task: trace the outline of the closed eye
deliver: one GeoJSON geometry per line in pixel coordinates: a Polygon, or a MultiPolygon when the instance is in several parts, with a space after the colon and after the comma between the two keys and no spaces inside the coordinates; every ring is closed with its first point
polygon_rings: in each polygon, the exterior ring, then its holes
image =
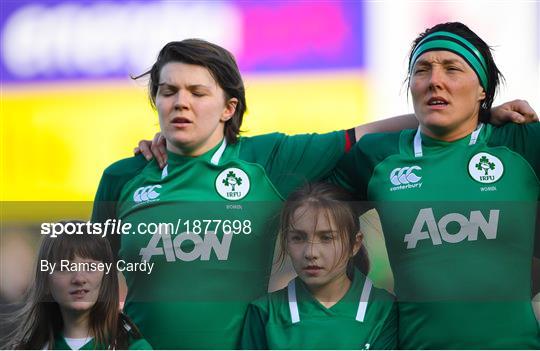
{"type": "Polygon", "coordinates": [[[417,74],[426,72],[427,70],[427,68],[423,67],[418,67],[414,70],[413,74],[417,74]]]}

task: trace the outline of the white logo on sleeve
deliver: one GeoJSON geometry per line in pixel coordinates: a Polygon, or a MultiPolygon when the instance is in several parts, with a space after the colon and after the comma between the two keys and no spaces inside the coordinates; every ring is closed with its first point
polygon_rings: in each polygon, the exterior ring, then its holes
{"type": "Polygon", "coordinates": [[[243,198],[249,193],[250,187],[250,180],[247,174],[242,170],[238,168],[228,168],[220,173],[217,177],[215,181],[215,188],[219,195],[228,200],[234,201],[239,200],[243,198]]]}
{"type": "Polygon", "coordinates": [[[149,185],[151,186],[146,186],[138,188],[134,193],[133,198],[134,202],[139,203],[155,201],[159,197],[160,193],[158,193],[156,189],[159,189],[163,186],[159,185],[149,185]]]}
{"type": "Polygon", "coordinates": [[[501,160],[495,156],[485,152],[481,152],[473,156],[469,162],[468,166],[468,170],[471,177],[476,181],[482,183],[493,183],[499,180],[503,176],[504,170],[504,166],[501,160]]]}
{"type": "Polygon", "coordinates": [[[423,183],[419,183],[422,178],[422,176],[415,173],[420,171],[423,169],[421,167],[414,165],[415,166],[408,167],[396,168],[390,172],[389,180],[395,186],[389,189],[392,191],[414,188],[420,188],[423,183]]]}

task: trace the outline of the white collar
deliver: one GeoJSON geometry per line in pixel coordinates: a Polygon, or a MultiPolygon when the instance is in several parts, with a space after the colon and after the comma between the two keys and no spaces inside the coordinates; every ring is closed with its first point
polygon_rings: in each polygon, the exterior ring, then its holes
{"type": "MultiPolygon", "coordinates": [[[[413,143],[414,152],[414,156],[418,158],[423,156],[422,142],[420,128],[419,126],[415,135],[413,143]]],[[[471,134],[469,145],[474,145],[477,141],[480,132],[483,126],[483,123],[479,123],[476,129],[471,134]]]]}

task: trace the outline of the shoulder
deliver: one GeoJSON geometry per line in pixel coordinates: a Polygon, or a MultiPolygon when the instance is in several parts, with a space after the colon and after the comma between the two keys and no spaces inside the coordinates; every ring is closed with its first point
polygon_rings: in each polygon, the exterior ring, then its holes
{"type": "Polygon", "coordinates": [[[281,133],[272,133],[268,134],[250,137],[241,137],[239,141],[240,152],[241,158],[251,161],[256,160],[260,158],[264,159],[269,157],[273,151],[277,149],[282,141],[286,138],[286,135],[281,133]]]}
{"type": "Polygon", "coordinates": [[[414,137],[414,130],[404,130],[399,132],[366,134],[354,145],[352,149],[343,156],[338,163],[336,169],[331,177],[331,181],[343,187],[354,194],[361,199],[367,199],[367,186],[373,174],[375,167],[389,157],[400,153],[411,144],[414,137]]]}
{"type": "Polygon", "coordinates": [[[400,147],[402,143],[411,143],[414,137],[415,130],[403,130],[403,131],[383,133],[366,134],[359,140],[353,149],[358,153],[364,154],[375,160],[381,160],[389,156],[400,152],[400,147]]]}
{"type": "MultiPolygon", "coordinates": [[[[155,165],[155,161],[148,162],[143,156],[139,155],[134,157],[128,158],[115,162],[105,169],[101,178],[95,199],[95,207],[99,201],[116,201],[124,185],[141,172],[145,167],[153,162],[155,165]]],[[[96,213],[101,212],[100,208],[94,207],[93,219],[96,219],[100,216],[96,213]]]]}
{"type": "Polygon", "coordinates": [[[263,317],[268,318],[269,315],[277,313],[282,310],[285,305],[288,305],[288,291],[287,287],[276,291],[265,295],[255,300],[250,303],[250,309],[255,310],[263,317]]]}
{"type": "Polygon", "coordinates": [[[505,147],[514,152],[520,155],[538,172],[540,169],[540,148],[538,147],[540,142],[540,122],[522,125],[509,123],[503,126],[495,127],[488,125],[486,129],[488,147],[505,147]]]}
{"type": "Polygon", "coordinates": [[[287,301],[287,296],[288,292],[287,287],[267,294],[258,298],[249,304],[261,310],[267,310],[276,304],[280,304],[287,301]]]}
{"type": "Polygon", "coordinates": [[[490,125],[486,126],[489,137],[489,141],[492,143],[497,143],[504,144],[519,141],[525,140],[530,138],[536,140],[540,134],[540,122],[525,124],[520,124],[508,123],[502,126],[497,127],[490,125]]]}
{"type": "Polygon", "coordinates": [[[138,155],[133,157],[122,159],[113,163],[106,168],[103,172],[104,176],[113,177],[123,177],[139,173],[142,169],[146,167],[150,162],[156,162],[154,161],[147,161],[142,155],[138,155]]]}
{"type": "Polygon", "coordinates": [[[240,158],[246,161],[259,163],[266,168],[272,168],[272,165],[277,165],[280,172],[280,167],[286,166],[288,171],[296,165],[304,167],[306,162],[309,166],[312,161],[316,160],[318,164],[325,164],[320,162],[321,155],[325,155],[327,159],[332,159],[339,158],[345,150],[346,140],[345,131],[340,131],[322,134],[308,134],[288,135],[280,133],[274,133],[250,137],[242,137],[239,142],[240,146],[240,158]]]}
{"type": "Polygon", "coordinates": [[[304,134],[289,135],[281,133],[274,133],[266,134],[250,137],[241,137],[239,141],[240,145],[243,149],[256,148],[258,149],[263,148],[270,150],[282,147],[292,146],[304,144],[317,143],[326,143],[328,142],[345,144],[345,131],[335,131],[337,132],[332,132],[320,134],[316,133],[304,134]]]}
{"type": "Polygon", "coordinates": [[[357,289],[363,294],[367,301],[388,302],[392,303],[395,302],[395,296],[386,290],[375,286],[372,280],[357,269],[355,269],[355,273],[354,278],[356,285],[357,289]]]}

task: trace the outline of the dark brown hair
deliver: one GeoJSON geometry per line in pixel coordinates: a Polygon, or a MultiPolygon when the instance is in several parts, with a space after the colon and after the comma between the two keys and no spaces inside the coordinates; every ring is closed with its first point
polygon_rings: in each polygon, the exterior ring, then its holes
{"type": "Polygon", "coordinates": [[[155,109],[155,101],[159,85],[159,81],[161,70],[167,63],[174,62],[179,62],[201,66],[206,68],[224,92],[226,101],[235,97],[238,101],[235,112],[231,118],[225,122],[224,133],[227,143],[232,144],[237,142],[244,115],[247,109],[244,84],[234,57],[229,51],[215,44],[199,39],[185,39],[187,40],[170,42],[161,49],[156,60],[151,69],[144,73],[132,79],[137,79],[149,75],[148,91],[151,104],[155,109]]]}
{"type": "Polygon", "coordinates": [[[496,65],[492,55],[490,46],[484,41],[480,37],[464,24],[459,22],[450,22],[446,23],[441,23],[427,29],[422,33],[413,41],[409,57],[409,67],[414,51],[423,38],[432,33],[442,31],[449,32],[460,36],[468,41],[478,50],[485,60],[487,67],[487,72],[488,86],[485,98],[480,105],[479,118],[480,122],[486,122],[489,118],[489,112],[491,108],[500,83],[504,78],[496,65]]]}
{"type": "MultiPolygon", "coordinates": [[[[11,334],[6,336],[3,343],[5,348],[28,349],[43,349],[46,344],[48,349],[54,349],[54,339],[63,330],[63,321],[59,305],[54,300],[50,292],[49,279],[49,272],[40,270],[41,259],[50,262],[59,262],[63,259],[73,260],[75,256],[111,264],[111,271],[103,276],[97,301],[91,309],[89,315],[89,327],[96,347],[108,349],[127,349],[129,345],[129,337],[136,339],[141,338],[140,333],[136,327],[127,317],[120,313],[119,306],[119,290],[117,270],[110,245],[106,238],[88,233],[85,226],[80,226],[83,234],[63,234],[56,237],[46,236],[42,240],[38,254],[34,281],[27,291],[23,307],[12,316],[17,326],[11,334]]],[[[86,224],[80,221],[60,222],[65,225],[86,224]]]]}
{"type": "MultiPolygon", "coordinates": [[[[279,229],[281,250],[279,258],[279,262],[283,262],[287,250],[286,237],[287,233],[294,229],[294,216],[296,211],[303,206],[309,206],[316,210],[317,216],[326,215],[337,227],[337,231],[340,236],[343,247],[344,256],[340,259],[347,259],[352,256],[357,234],[361,234],[359,218],[360,210],[350,194],[338,186],[327,183],[309,183],[291,194],[285,203],[281,213],[280,231],[279,229]]],[[[367,275],[370,267],[367,251],[363,243],[356,255],[348,261],[348,274],[351,279],[352,275],[352,269],[355,265],[363,274],[367,275]]]]}

